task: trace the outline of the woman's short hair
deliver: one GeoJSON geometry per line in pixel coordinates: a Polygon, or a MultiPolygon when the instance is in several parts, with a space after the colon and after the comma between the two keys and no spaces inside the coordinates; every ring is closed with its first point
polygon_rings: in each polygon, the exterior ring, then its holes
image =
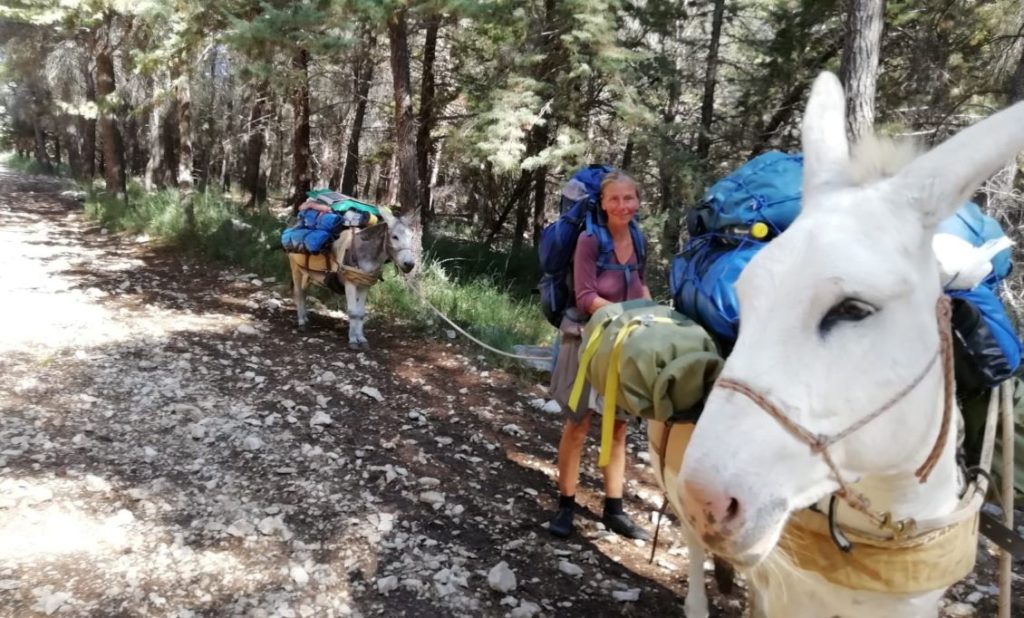
{"type": "Polygon", "coordinates": [[[634,178],[628,173],[622,170],[617,169],[610,172],[602,179],[600,187],[600,197],[603,197],[604,188],[610,184],[624,182],[630,184],[634,189],[639,201],[640,195],[640,187],[634,178]]]}

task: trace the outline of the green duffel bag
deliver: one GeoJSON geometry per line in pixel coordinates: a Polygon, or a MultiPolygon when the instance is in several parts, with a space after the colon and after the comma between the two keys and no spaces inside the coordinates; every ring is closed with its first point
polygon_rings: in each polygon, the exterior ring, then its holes
{"type": "Polygon", "coordinates": [[[711,336],[691,320],[667,306],[659,305],[648,299],[608,305],[596,311],[584,329],[579,368],[569,402],[574,411],[578,405],[585,381],[603,395],[601,455],[598,464],[605,467],[610,456],[615,410],[620,407],[630,414],[663,422],[700,404],[710,390],[724,363],[711,336]]]}

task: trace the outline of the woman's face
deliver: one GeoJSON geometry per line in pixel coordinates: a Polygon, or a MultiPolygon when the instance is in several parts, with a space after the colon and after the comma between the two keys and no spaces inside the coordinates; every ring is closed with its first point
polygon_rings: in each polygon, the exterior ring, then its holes
{"type": "Polygon", "coordinates": [[[616,181],[606,185],[602,192],[601,206],[607,215],[609,224],[620,226],[627,225],[639,208],[639,200],[636,188],[633,184],[627,181],[616,181]]]}

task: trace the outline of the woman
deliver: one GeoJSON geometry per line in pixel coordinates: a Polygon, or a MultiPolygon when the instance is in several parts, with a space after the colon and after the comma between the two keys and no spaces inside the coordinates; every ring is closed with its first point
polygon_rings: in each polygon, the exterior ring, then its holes
{"type": "MultiPolygon", "coordinates": [[[[567,404],[577,370],[582,329],[589,315],[608,304],[650,297],[628,225],[639,208],[639,192],[636,182],[624,172],[615,171],[608,174],[601,183],[600,204],[606,224],[614,243],[614,263],[634,267],[626,271],[611,269],[598,272],[597,262],[599,250],[597,237],[583,232],[579,237],[574,256],[573,278],[577,308],[569,310],[560,327],[561,344],[551,383],[551,395],[562,404],[566,419],[559,447],[558,465],[559,509],[549,526],[550,533],[559,537],[568,537],[572,531],[581,454],[595,410],[601,410],[600,397],[586,386],[578,412],[570,411],[567,404]]],[[[624,415],[617,414],[610,462],[604,469],[605,491],[606,496],[602,521],[607,528],[629,539],[648,539],[646,531],[631,520],[622,507],[627,426],[624,415]]]]}

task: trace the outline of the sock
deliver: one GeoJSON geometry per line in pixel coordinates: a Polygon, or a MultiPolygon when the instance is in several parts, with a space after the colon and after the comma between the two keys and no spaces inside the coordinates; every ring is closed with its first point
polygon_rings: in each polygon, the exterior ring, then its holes
{"type": "Polygon", "coordinates": [[[616,515],[624,512],[623,507],[623,498],[606,498],[604,504],[604,514],[609,515],[616,515]]]}
{"type": "Polygon", "coordinates": [[[559,500],[559,508],[573,508],[574,510],[576,504],[575,499],[575,495],[565,496],[567,495],[560,495],[559,500]]]}

